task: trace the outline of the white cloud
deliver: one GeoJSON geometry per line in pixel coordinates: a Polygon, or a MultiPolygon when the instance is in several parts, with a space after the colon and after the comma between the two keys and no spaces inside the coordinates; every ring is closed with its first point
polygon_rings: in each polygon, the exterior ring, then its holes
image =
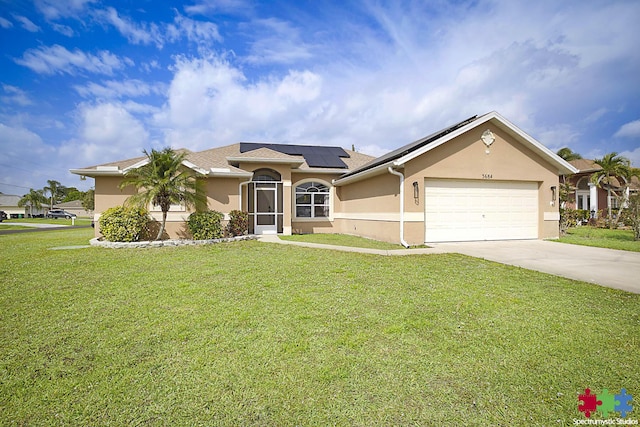
{"type": "Polygon", "coordinates": [[[51,26],[54,30],[55,31],[64,35],[68,37],[73,37],[74,33],[73,29],[70,27],[66,25],[57,24],[52,22],[51,26]]]}
{"type": "Polygon", "coordinates": [[[640,138],[640,119],[624,124],[614,135],[614,137],[633,138],[640,138]]]}
{"type": "Polygon", "coordinates": [[[640,168],[640,147],[638,147],[633,150],[625,151],[621,152],[620,155],[627,158],[631,160],[631,163],[633,167],[640,168]]]}
{"type": "Polygon", "coordinates": [[[222,59],[213,57],[194,59],[178,58],[175,68],[175,74],[168,92],[168,101],[161,113],[156,115],[155,120],[158,125],[168,129],[168,141],[170,145],[183,146],[185,141],[201,149],[254,137],[267,138],[284,141],[289,139],[288,133],[294,131],[296,124],[302,122],[320,94],[322,87],[322,77],[309,71],[291,71],[279,78],[269,78],[250,83],[241,71],[222,59]]]}
{"type": "Polygon", "coordinates": [[[28,192],[28,188],[41,188],[46,184],[46,179],[60,179],[66,172],[58,160],[55,148],[44,143],[39,134],[19,125],[8,125],[0,122],[0,141],[3,141],[3,148],[0,154],[0,162],[2,166],[0,170],[0,182],[10,185],[5,188],[3,185],[3,191],[21,195],[28,192]]]}
{"type": "Polygon", "coordinates": [[[101,74],[111,75],[116,70],[124,68],[127,65],[132,65],[132,61],[126,57],[122,59],[107,51],[101,51],[96,55],[88,54],[77,49],[72,52],[59,45],[52,45],[54,46],[27,50],[21,59],[15,59],[16,63],[27,67],[38,73],[45,74],[67,74],[74,75],[80,72],[85,71],[101,74]]]}
{"type": "Polygon", "coordinates": [[[32,105],[33,103],[26,93],[22,90],[14,86],[3,84],[2,87],[6,95],[1,97],[0,98],[4,103],[15,104],[21,106],[25,106],[32,105]]]}
{"type": "Polygon", "coordinates": [[[244,28],[251,31],[254,38],[255,38],[251,45],[249,55],[244,59],[248,62],[253,63],[293,63],[302,60],[310,59],[312,56],[310,46],[303,41],[300,35],[300,30],[294,27],[288,22],[272,18],[256,20],[242,26],[244,28]]]}
{"type": "Polygon", "coordinates": [[[101,19],[105,22],[113,26],[130,42],[134,44],[140,44],[144,45],[151,44],[155,44],[158,48],[162,48],[163,44],[163,39],[159,27],[154,23],[148,24],[135,22],[129,18],[120,16],[115,8],[109,7],[103,10],[96,11],[95,16],[101,19]]]}
{"type": "Polygon", "coordinates": [[[114,103],[101,103],[96,105],[88,104],[80,105],[78,111],[80,122],[78,139],[65,142],[60,149],[61,156],[67,159],[71,167],[81,167],[108,162],[108,161],[137,156],[150,142],[149,134],[142,122],[133,116],[122,104],[114,103]]]}
{"type": "Polygon", "coordinates": [[[41,31],[41,28],[35,24],[30,20],[24,16],[14,15],[15,20],[20,22],[22,27],[27,31],[32,32],[37,32],[41,31]]]}
{"type": "Polygon", "coordinates": [[[97,1],[98,0],[36,0],[35,5],[38,11],[44,15],[49,20],[55,20],[64,17],[74,17],[84,10],[86,6],[97,1]]]}
{"type": "Polygon", "coordinates": [[[212,41],[222,42],[222,38],[218,31],[218,26],[212,22],[198,21],[183,16],[178,13],[174,20],[174,24],[169,24],[166,29],[167,39],[170,42],[174,42],[184,37],[191,42],[200,43],[209,43],[212,41]]]}
{"type": "Polygon", "coordinates": [[[101,84],[91,82],[86,85],[77,85],[73,87],[82,97],[94,97],[110,99],[114,98],[131,97],[138,97],[147,96],[151,94],[163,94],[165,89],[163,84],[152,84],[136,79],[130,79],[132,80],[118,81],[113,80],[105,81],[101,84]]]}
{"type": "Polygon", "coordinates": [[[2,17],[0,17],[0,27],[7,29],[12,27],[13,25],[10,21],[2,17]]]}
{"type": "Polygon", "coordinates": [[[185,11],[190,14],[197,14],[206,15],[211,13],[234,12],[238,12],[247,13],[253,8],[253,4],[246,0],[201,0],[192,5],[184,6],[185,11]]]}

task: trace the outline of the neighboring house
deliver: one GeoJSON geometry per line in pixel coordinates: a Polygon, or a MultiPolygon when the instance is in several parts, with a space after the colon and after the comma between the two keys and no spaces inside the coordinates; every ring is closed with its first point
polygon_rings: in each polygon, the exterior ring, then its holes
{"type": "Polygon", "coordinates": [[[8,218],[12,218],[25,217],[25,207],[19,207],[18,203],[23,197],[15,195],[0,194],[0,209],[6,213],[8,218]]]}
{"type": "Polygon", "coordinates": [[[86,211],[82,205],[82,201],[78,200],[70,201],[71,202],[59,203],[55,204],[54,209],[62,209],[70,213],[76,214],[79,217],[92,217],[94,212],[86,211]]]}
{"type": "MultiPolygon", "coordinates": [[[[241,209],[250,213],[250,232],[255,234],[280,233],[345,233],[409,245],[445,241],[558,238],[559,211],[558,200],[559,175],[578,172],[575,168],[498,114],[493,112],[480,116],[475,116],[407,145],[376,159],[350,150],[334,147],[255,143],[240,143],[198,152],[188,152],[184,166],[206,177],[209,208],[223,212],[226,219],[230,210],[241,209]]],[[[95,177],[95,220],[108,208],[122,204],[134,190],[132,186],[120,191],[118,186],[126,172],[145,163],[145,157],[70,170],[77,175],[95,177]]],[[[185,221],[190,213],[177,205],[169,211],[167,228],[170,238],[186,235],[185,221]]],[[[161,212],[151,210],[154,218],[161,219],[161,212]]]]}
{"type": "MultiPolygon", "coordinates": [[[[574,174],[560,177],[572,188],[567,201],[566,206],[570,208],[589,211],[591,217],[597,218],[599,212],[606,216],[609,205],[613,209],[618,209],[620,200],[612,193],[611,200],[607,200],[608,194],[606,185],[598,186],[591,181],[592,175],[603,168],[592,160],[586,159],[576,159],[568,162],[579,171],[574,174]]],[[[612,178],[612,190],[619,194],[623,191],[625,182],[623,178],[612,178]]],[[[640,182],[637,177],[633,177],[627,188],[626,195],[629,196],[629,192],[638,192],[640,189],[640,182]]]]}

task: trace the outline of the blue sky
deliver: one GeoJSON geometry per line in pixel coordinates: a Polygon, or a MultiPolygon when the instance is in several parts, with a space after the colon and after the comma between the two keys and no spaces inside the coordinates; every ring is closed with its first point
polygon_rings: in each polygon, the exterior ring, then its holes
{"type": "Polygon", "coordinates": [[[143,149],[169,147],[201,150],[242,141],[337,145],[377,156],[468,117],[495,110],[554,151],[566,145],[589,159],[616,150],[640,166],[640,3],[636,1],[515,1],[297,1],[193,0],[186,1],[0,0],[0,192],[23,195],[30,188],[42,188],[50,178],[86,190],[94,180],[81,181],[67,170],[141,155],[143,149]]]}

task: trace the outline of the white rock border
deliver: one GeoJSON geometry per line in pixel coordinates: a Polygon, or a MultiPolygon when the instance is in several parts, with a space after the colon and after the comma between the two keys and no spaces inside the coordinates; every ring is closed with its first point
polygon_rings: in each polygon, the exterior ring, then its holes
{"type": "Polygon", "coordinates": [[[244,235],[229,238],[198,240],[185,239],[173,240],[149,241],[127,242],[112,242],[104,240],[101,238],[94,238],[89,241],[91,246],[110,248],[146,248],[167,247],[188,246],[203,245],[248,240],[256,240],[258,236],[252,235],[244,235]]]}

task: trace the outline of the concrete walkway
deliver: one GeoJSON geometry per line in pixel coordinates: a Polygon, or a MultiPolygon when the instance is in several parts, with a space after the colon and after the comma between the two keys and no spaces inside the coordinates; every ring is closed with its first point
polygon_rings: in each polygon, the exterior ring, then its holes
{"type": "Polygon", "coordinates": [[[281,240],[275,235],[259,236],[260,241],[298,246],[390,256],[397,255],[405,255],[457,253],[556,275],[640,294],[640,253],[559,243],[550,241],[536,240],[465,242],[430,244],[432,248],[388,250],[380,250],[281,240]]]}

